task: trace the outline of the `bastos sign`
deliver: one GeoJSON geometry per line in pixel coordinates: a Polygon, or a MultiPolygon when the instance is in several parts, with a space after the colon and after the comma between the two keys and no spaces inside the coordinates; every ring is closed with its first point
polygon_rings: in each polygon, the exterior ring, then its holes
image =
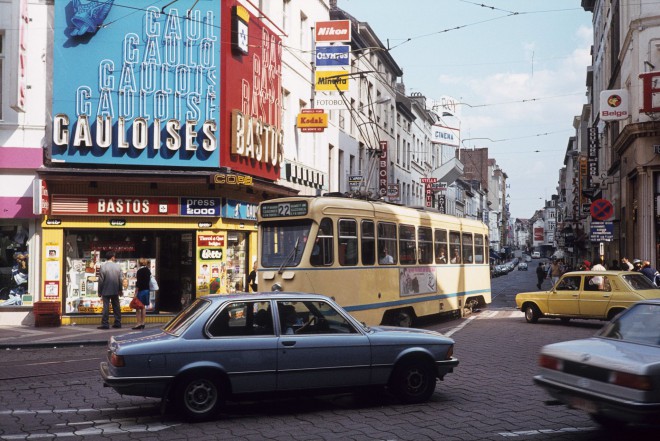
{"type": "Polygon", "coordinates": [[[280,36],[285,34],[259,12],[251,3],[246,1],[229,0],[221,2],[223,10],[222,25],[222,40],[232,44],[221,44],[223,98],[221,108],[222,121],[220,143],[223,147],[221,151],[221,164],[233,170],[275,181],[279,177],[283,151],[282,108],[281,86],[282,82],[282,44],[280,36]]]}
{"type": "Polygon", "coordinates": [[[111,1],[85,2],[55,1],[52,161],[57,162],[98,165],[194,167],[201,168],[215,168],[219,167],[220,49],[220,2],[208,0],[182,0],[168,4],[164,9],[148,5],[131,12],[111,1]]]}

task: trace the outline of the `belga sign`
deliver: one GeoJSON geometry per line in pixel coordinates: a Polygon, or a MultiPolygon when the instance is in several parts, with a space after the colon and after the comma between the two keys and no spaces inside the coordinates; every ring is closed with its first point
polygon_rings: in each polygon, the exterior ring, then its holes
{"type": "Polygon", "coordinates": [[[183,0],[169,3],[167,9],[144,5],[144,9],[124,6],[111,0],[94,2],[56,1],[55,5],[52,157],[53,161],[72,163],[217,168],[219,164],[218,132],[219,106],[220,2],[209,0],[183,0]]]}

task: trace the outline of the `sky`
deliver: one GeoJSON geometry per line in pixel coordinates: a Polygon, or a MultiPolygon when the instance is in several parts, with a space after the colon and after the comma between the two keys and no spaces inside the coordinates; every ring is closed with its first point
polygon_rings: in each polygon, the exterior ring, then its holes
{"type": "Polygon", "coordinates": [[[587,102],[586,75],[592,42],[592,14],[582,9],[579,0],[412,0],[405,2],[398,0],[338,0],[338,6],[359,20],[368,23],[404,72],[402,79],[408,95],[417,91],[432,101],[448,95],[459,102],[457,118],[446,123],[460,126],[461,143],[464,148],[488,148],[489,154],[507,175],[511,218],[530,218],[557,190],[559,174],[570,137],[575,135],[573,122],[587,102]]]}

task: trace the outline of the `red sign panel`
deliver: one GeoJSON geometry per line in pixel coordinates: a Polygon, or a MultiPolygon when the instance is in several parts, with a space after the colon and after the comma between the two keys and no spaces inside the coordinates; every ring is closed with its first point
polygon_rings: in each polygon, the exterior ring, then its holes
{"type": "Polygon", "coordinates": [[[351,27],[350,20],[335,20],[333,21],[316,21],[315,38],[316,42],[351,42],[351,27]]]}
{"type": "Polygon", "coordinates": [[[77,215],[82,214],[86,215],[115,216],[179,216],[179,201],[178,197],[128,196],[103,196],[53,195],[51,199],[50,215],[77,215]]]}
{"type": "Polygon", "coordinates": [[[283,141],[282,118],[282,47],[280,35],[284,33],[269,22],[259,19],[259,11],[248,2],[230,0],[222,2],[222,41],[232,41],[232,20],[240,20],[241,38],[247,44],[239,45],[241,50],[232,50],[232,44],[221,44],[221,78],[217,79],[222,85],[220,98],[221,130],[219,138],[221,147],[220,164],[233,170],[274,181],[279,178],[282,157],[283,141]],[[241,5],[239,17],[232,12],[235,5],[241,5]]]}
{"type": "Polygon", "coordinates": [[[225,239],[224,235],[220,235],[214,234],[210,235],[200,234],[197,238],[197,247],[223,247],[225,244],[225,239]]]}
{"type": "Polygon", "coordinates": [[[379,177],[378,181],[379,195],[382,197],[386,197],[388,190],[388,146],[387,141],[380,141],[380,146],[381,152],[379,160],[379,177]]]}

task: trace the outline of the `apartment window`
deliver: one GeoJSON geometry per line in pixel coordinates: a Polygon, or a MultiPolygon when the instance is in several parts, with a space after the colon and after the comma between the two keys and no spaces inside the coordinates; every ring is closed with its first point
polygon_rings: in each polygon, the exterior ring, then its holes
{"type": "Polygon", "coordinates": [[[291,4],[291,0],[283,0],[282,19],[282,28],[286,34],[290,34],[290,18],[291,4]]]}
{"type": "MultiPolygon", "coordinates": [[[[308,52],[309,48],[310,40],[308,18],[305,14],[301,12],[300,15],[300,27],[299,32],[300,36],[299,47],[303,53],[308,52]]],[[[310,57],[312,55],[310,52],[310,57]]]]}

